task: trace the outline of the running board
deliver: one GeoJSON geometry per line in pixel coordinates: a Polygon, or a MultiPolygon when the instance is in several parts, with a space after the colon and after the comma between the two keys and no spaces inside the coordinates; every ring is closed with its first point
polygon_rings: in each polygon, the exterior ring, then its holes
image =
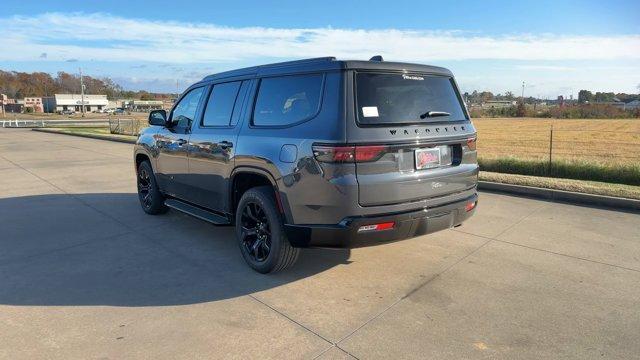
{"type": "Polygon", "coordinates": [[[171,208],[192,216],[216,225],[229,225],[230,223],[229,219],[225,217],[198,207],[176,199],[167,199],[164,204],[170,208],[171,208]]]}

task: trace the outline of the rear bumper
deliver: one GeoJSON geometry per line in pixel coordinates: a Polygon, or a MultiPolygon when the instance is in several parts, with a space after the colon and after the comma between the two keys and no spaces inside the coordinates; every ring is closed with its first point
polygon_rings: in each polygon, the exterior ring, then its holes
{"type": "Polygon", "coordinates": [[[348,217],[336,225],[284,225],[289,240],[294,247],[318,247],[351,248],[375,245],[380,243],[394,241],[418,236],[450,228],[459,225],[475,213],[475,206],[471,211],[466,211],[465,206],[470,203],[477,203],[478,198],[476,194],[465,199],[435,207],[416,210],[408,212],[361,217],[348,217]],[[357,231],[361,226],[385,222],[394,222],[395,226],[391,229],[378,231],[357,231]]]}

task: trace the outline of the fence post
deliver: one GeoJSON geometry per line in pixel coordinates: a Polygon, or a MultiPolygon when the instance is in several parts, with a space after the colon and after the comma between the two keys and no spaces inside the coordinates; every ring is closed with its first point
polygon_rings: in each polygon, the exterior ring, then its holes
{"type": "Polygon", "coordinates": [[[552,167],[552,157],[553,139],[553,124],[551,124],[550,131],[549,150],[549,162],[548,167],[549,175],[551,175],[552,167]]]}

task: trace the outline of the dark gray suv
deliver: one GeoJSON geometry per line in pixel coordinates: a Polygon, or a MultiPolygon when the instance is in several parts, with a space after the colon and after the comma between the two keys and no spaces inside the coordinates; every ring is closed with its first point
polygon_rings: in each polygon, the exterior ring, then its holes
{"type": "Polygon", "coordinates": [[[296,261],[300,247],[357,247],[407,238],[457,226],[473,214],[477,203],[477,174],[476,133],[451,72],[444,68],[414,64],[386,62],[377,56],[368,61],[342,61],[329,57],[288,62],[241,69],[208,76],[185,91],[168,114],[163,110],[153,111],[148,118],[151,125],[140,134],[134,152],[140,201],[145,212],[158,215],[171,207],[217,225],[235,225],[237,238],[244,260],[257,271],[267,273],[284,269],[296,261]]]}

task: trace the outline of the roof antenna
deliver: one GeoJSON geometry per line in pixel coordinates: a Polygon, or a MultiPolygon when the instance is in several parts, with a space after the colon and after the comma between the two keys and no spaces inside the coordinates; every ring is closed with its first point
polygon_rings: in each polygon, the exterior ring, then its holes
{"type": "Polygon", "coordinates": [[[368,60],[371,61],[376,61],[381,62],[383,61],[383,57],[380,55],[376,55],[372,57],[368,60]]]}

